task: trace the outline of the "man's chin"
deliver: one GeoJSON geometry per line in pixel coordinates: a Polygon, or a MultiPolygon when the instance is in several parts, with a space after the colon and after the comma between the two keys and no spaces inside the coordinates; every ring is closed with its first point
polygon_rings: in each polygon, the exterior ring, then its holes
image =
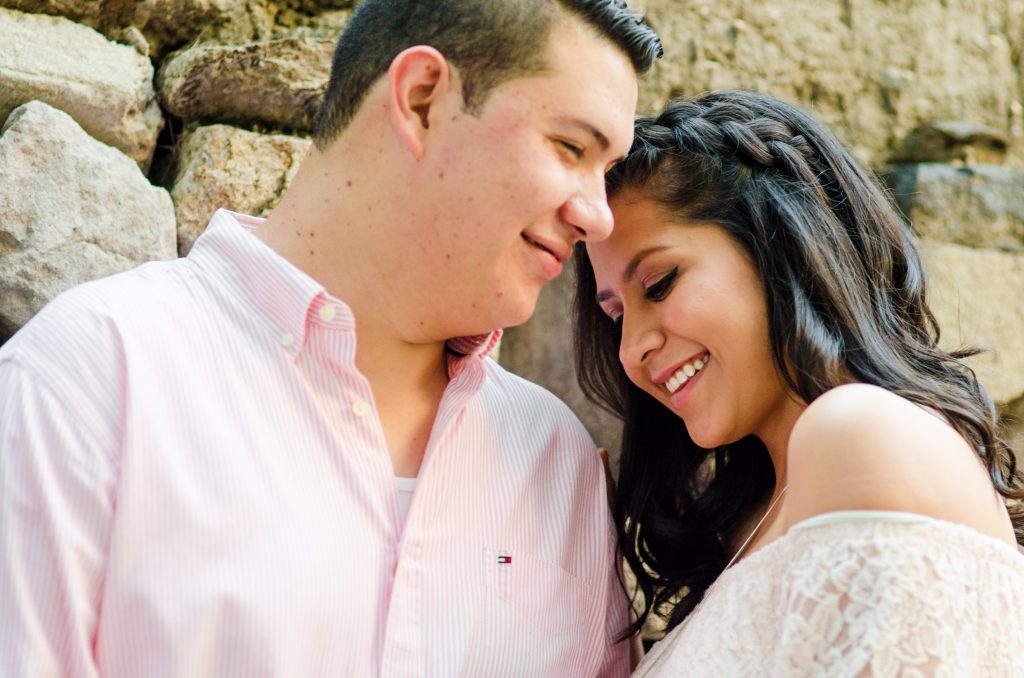
{"type": "Polygon", "coordinates": [[[539,294],[534,294],[522,299],[514,307],[510,306],[502,313],[499,321],[501,328],[517,327],[523,325],[531,319],[536,311],[539,294]]]}

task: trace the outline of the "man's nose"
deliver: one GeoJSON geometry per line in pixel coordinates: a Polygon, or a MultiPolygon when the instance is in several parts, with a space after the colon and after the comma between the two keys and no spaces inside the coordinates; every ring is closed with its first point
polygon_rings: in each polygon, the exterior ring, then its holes
{"type": "Polygon", "coordinates": [[[607,199],[603,174],[596,178],[590,176],[575,194],[570,197],[563,206],[563,219],[579,232],[579,238],[588,242],[597,242],[605,239],[611,234],[613,225],[613,218],[607,199]]]}

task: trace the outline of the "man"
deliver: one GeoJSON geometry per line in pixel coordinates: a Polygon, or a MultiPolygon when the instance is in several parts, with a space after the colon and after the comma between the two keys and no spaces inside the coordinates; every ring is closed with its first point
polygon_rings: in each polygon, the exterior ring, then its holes
{"type": "Polygon", "coordinates": [[[486,360],[502,328],[528,319],[543,284],[558,275],[575,242],[605,238],[612,227],[603,174],[631,145],[637,78],[660,52],[657,37],[615,0],[363,0],[339,42],[315,144],[278,208],[265,222],[220,210],[186,259],[153,264],[75,289],[57,299],[0,350],[0,676],[581,676],[626,674],[626,647],[613,637],[625,624],[599,458],[580,423],[554,397],[486,360]]]}

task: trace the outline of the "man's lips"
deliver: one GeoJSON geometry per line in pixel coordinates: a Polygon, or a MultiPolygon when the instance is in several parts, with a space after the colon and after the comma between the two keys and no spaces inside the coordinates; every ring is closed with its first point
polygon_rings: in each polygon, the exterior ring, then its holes
{"type": "Polygon", "coordinates": [[[544,250],[551,254],[559,263],[563,263],[571,257],[572,250],[571,246],[557,240],[550,239],[525,233],[521,236],[530,244],[544,250]]]}

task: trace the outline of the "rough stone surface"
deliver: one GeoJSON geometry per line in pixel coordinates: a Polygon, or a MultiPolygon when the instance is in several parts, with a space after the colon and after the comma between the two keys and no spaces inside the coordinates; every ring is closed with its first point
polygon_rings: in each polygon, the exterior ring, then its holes
{"type": "Polygon", "coordinates": [[[183,257],[205,228],[214,211],[221,207],[256,216],[266,215],[276,204],[297,170],[300,161],[312,143],[305,139],[282,135],[262,135],[226,125],[213,125],[198,128],[184,137],[179,146],[178,168],[172,192],[178,223],[178,251],[183,257]]]}
{"type": "Polygon", "coordinates": [[[338,10],[350,8],[354,0],[0,0],[0,6],[18,10],[64,17],[91,26],[112,39],[136,45],[138,35],[145,46],[141,51],[158,57],[193,40],[205,41],[212,38],[230,35],[243,42],[271,38],[277,30],[305,26],[318,26],[338,10]]]}
{"type": "Polygon", "coordinates": [[[1001,167],[983,165],[960,167],[937,163],[894,166],[885,177],[901,209],[908,217],[917,233],[930,238],[964,245],[1024,251],[1024,172],[1001,167]]]}
{"type": "Polygon", "coordinates": [[[0,135],[0,271],[0,337],[10,335],[55,295],[77,284],[119,272],[148,260],[173,258],[175,225],[172,201],[165,190],[151,186],[136,164],[121,152],[91,138],[70,116],[37,100],[12,111],[0,135]]]}
{"type": "Polygon", "coordinates": [[[149,165],[164,120],[152,86],[153,66],[133,48],[110,42],[94,30],[64,19],[0,9],[0,34],[4,37],[0,49],[0,121],[6,118],[12,109],[28,101],[40,100],[67,112],[93,137],[119,149],[132,158],[144,169],[149,165]]]}
{"type": "Polygon", "coordinates": [[[241,9],[238,0],[144,0],[140,2],[128,0],[114,0],[120,7],[120,14],[112,14],[109,8],[101,18],[102,27],[108,35],[124,41],[124,31],[129,28],[139,30],[149,44],[151,53],[162,55],[167,51],[194,39],[210,26],[226,22],[241,9]]]}
{"type": "Polygon", "coordinates": [[[500,362],[507,369],[547,388],[569,405],[585,425],[599,446],[609,448],[612,469],[617,469],[620,444],[621,424],[618,419],[587,400],[578,386],[575,374],[575,356],[572,351],[571,302],[574,286],[573,272],[570,268],[542,291],[533,317],[524,325],[506,330],[502,340],[500,362]]]}
{"type": "Polygon", "coordinates": [[[931,162],[956,162],[973,164],[984,163],[1002,163],[1009,145],[1009,139],[1002,131],[991,127],[960,121],[936,121],[923,124],[911,131],[904,140],[901,148],[897,150],[895,160],[906,163],[931,162]]]}
{"type": "Polygon", "coordinates": [[[184,50],[169,57],[159,71],[158,86],[165,105],[172,114],[187,120],[209,120],[247,124],[258,123],[299,131],[312,131],[329,76],[334,40],[301,34],[279,39],[240,46],[202,45],[184,50]]]}
{"type": "Polygon", "coordinates": [[[1003,432],[1007,439],[1009,446],[1020,454],[1024,449],[1024,398],[1004,405],[1000,408],[1000,422],[1003,432]]]}
{"type": "MultiPolygon", "coordinates": [[[[670,95],[734,87],[765,90],[812,107],[825,122],[834,125],[860,158],[878,166],[887,161],[909,133],[923,123],[938,120],[958,120],[989,126],[1018,139],[1022,130],[1013,128],[1020,119],[1021,84],[1014,65],[1020,57],[1023,4],[1018,0],[974,0],[952,3],[929,0],[817,2],[750,2],[746,0],[647,0],[644,4],[648,16],[663,38],[667,56],[644,84],[641,111],[657,110],[670,95]]],[[[1015,150],[1017,163],[1024,157],[1019,148],[1015,150]]]]}
{"type": "Polygon", "coordinates": [[[100,15],[105,0],[0,0],[0,7],[18,10],[25,12],[38,13],[63,17],[94,26],[100,15]]]}
{"type": "Polygon", "coordinates": [[[921,245],[929,280],[929,302],[939,322],[943,335],[940,343],[946,350],[970,345],[987,351],[968,360],[982,384],[997,403],[1009,403],[1024,396],[1024,306],[1024,254],[969,248],[954,244],[922,240],[921,245]]]}

